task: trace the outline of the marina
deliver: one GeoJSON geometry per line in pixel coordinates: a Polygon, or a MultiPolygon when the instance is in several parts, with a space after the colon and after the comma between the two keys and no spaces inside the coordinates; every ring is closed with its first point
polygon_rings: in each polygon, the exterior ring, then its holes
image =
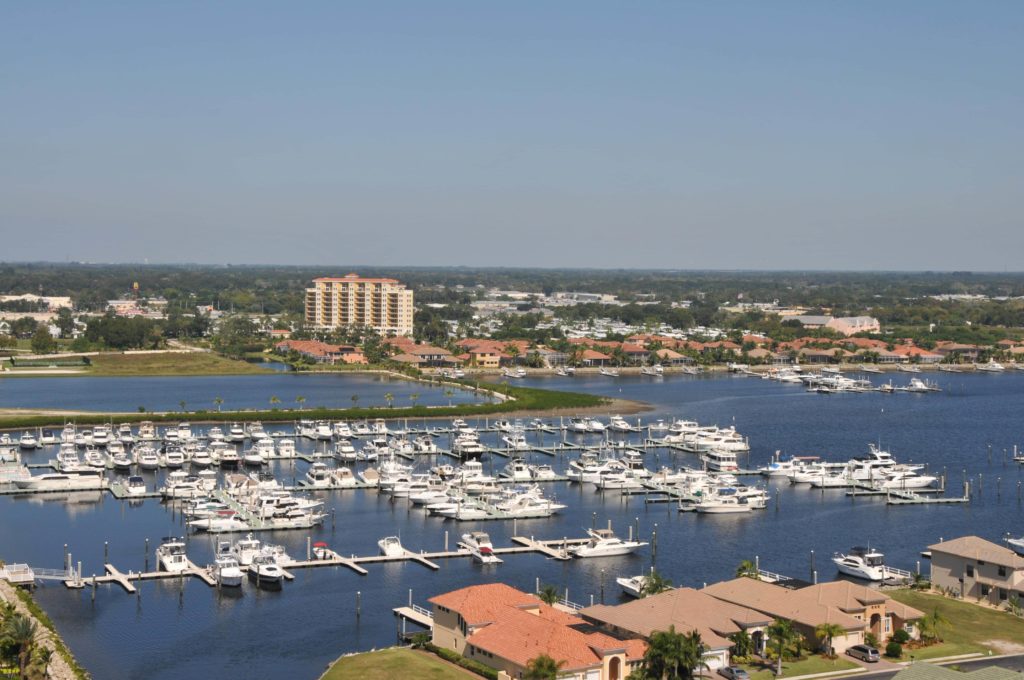
{"type": "MultiPolygon", "coordinates": [[[[227,477],[271,474],[285,492],[323,502],[321,522],[307,529],[257,529],[254,535],[281,545],[297,559],[282,568],[282,588],[243,577],[242,587],[219,587],[192,573],[212,576],[217,540],[238,541],[249,527],[228,533],[189,530],[189,499],[166,500],[157,493],[174,467],[119,473],[113,466],[104,468],[111,481],[106,490],[7,494],[0,497],[8,521],[0,530],[7,561],[45,568],[61,565],[63,543],[81,564],[82,588],[67,589],[62,578],[37,580],[37,597],[61,628],[68,617],[86,617],[99,651],[116,644],[121,623],[141,606],[148,636],[121,671],[83,647],[72,627],[66,636],[105,677],[137,677],[144,657],[170,649],[167,640],[190,639],[202,662],[174,659],[175,672],[203,672],[219,658],[215,641],[194,639],[177,612],[209,631],[224,625],[252,635],[266,615],[289,621],[296,611],[339,611],[353,650],[390,643],[396,636],[394,608],[422,603],[431,594],[495,578],[532,589],[537,580],[571,590],[576,601],[600,600],[602,578],[607,599],[617,578],[643,572],[652,563],[676,583],[698,584],[727,577],[739,560],[760,554],[773,571],[811,580],[808,545],[823,554],[861,544],[866,534],[884,549],[893,568],[912,569],[922,546],[989,516],[994,532],[1018,535],[1020,466],[1012,457],[1017,432],[998,426],[1000,414],[1015,408],[1017,372],[995,376],[964,374],[947,377],[943,392],[924,400],[891,401],[887,394],[838,396],[827,400],[779,383],[742,377],[622,376],[526,377],[521,384],[589,391],[651,402],[655,410],[627,418],[628,430],[611,428],[613,413],[594,416],[605,426],[605,433],[573,433],[566,428],[572,416],[521,419],[528,448],[508,451],[500,438],[508,433],[500,419],[466,419],[485,449],[468,458],[446,455],[457,428],[447,421],[387,421],[399,441],[429,434],[439,449],[427,455],[404,450],[394,458],[419,474],[476,460],[497,489],[524,485],[515,475],[548,466],[555,477],[529,481],[565,508],[547,517],[491,520],[461,520],[433,514],[405,497],[362,482],[357,473],[380,468],[384,461],[341,460],[332,441],[296,436],[297,423],[263,425],[276,450],[259,468],[212,468],[221,486],[227,477]],[[570,481],[571,463],[587,456],[625,460],[636,454],[653,478],[660,470],[703,469],[702,455],[681,442],[664,442],[675,419],[734,427],[751,450],[736,452],[737,482],[768,494],[764,508],[736,514],[679,513],[680,490],[655,478],[615,488],[614,474],[603,483],[570,481]],[[838,466],[866,453],[866,439],[878,439],[899,463],[926,466],[917,473],[946,479],[951,493],[925,493],[920,489],[818,488],[761,472],[774,461],[809,455],[838,466]],[[568,555],[589,527],[605,527],[609,519],[623,540],[633,531],[651,545],[617,557],[578,559],[568,555]],[[197,572],[138,578],[156,571],[153,548],[163,535],[184,535],[187,557],[197,572]],[[459,537],[483,529],[502,563],[480,564],[459,537]],[[354,481],[317,489],[306,476],[318,461],[330,472],[350,468],[354,481]],[[965,403],[987,427],[982,438],[944,424],[963,420],[965,403]],[[399,535],[406,554],[395,557],[373,554],[379,538],[399,535]],[[27,541],[22,528],[43,518],[52,541],[27,541]],[[129,494],[125,480],[130,473],[146,480],[143,494],[129,494]],[[276,443],[294,440],[295,456],[278,456],[276,443]],[[310,542],[327,544],[320,554],[305,559],[310,542]],[[970,503],[961,500],[962,478],[970,483],[970,503]],[[699,557],[684,546],[699,546],[699,557]],[[821,421],[844,424],[825,428],[821,421]]],[[[280,650],[333,636],[317,626],[285,634],[267,648],[243,643],[245,653],[286,673],[310,666],[280,650]]],[[[21,450],[31,475],[53,470],[55,447],[21,450]]],[[[356,455],[372,436],[353,437],[356,455]]],[[[214,498],[236,513],[222,489],[214,498]]],[[[210,426],[191,423],[193,435],[205,434],[210,426]]],[[[820,579],[833,577],[818,563],[820,579]]]]}

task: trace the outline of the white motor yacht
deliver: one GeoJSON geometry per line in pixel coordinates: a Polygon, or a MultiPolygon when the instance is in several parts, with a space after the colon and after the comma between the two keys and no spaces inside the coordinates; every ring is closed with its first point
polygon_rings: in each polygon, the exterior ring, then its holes
{"type": "Polygon", "coordinates": [[[414,453],[433,454],[438,453],[438,448],[433,438],[429,434],[424,434],[416,437],[413,441],[414,453]]]}
{"type": "Polygon", "coordinates": [[[402,545],[400,539],[396,536],[389,536],[379,540],[378,545],[381,555],[388,557],[400,557],[405,555],[406,551],[402,545]]]}
{"type": "Polygon", "coordinates": [[[633,432],[639,429],[630,425],[626,419],[619,415],[613,415],[610,419],[609,427],[612,431],[621,432],[633,432]]]}
{"type": "Polygon", "coordinates": [[[558,479],[558,476],[554,469],[549,464],[530,465],[530,470],[533,481],[550,481],[558,479]]]}
{"type": "Polygon", "coordinates": [[[31,450],[39,447],[39,442],[35,435],[30,432],[26,431],[19,437],[19,448],[26,450],[31,450]]]}
{"type": "Polygon", "coordinates": [[[624,540],[616,536],[611,529],[589,529],[587,532],[591,539],[585,544],[571,548],[569,552],[576,557],[583,558],[615,556],[630,554],[648,544],[644,542],[631,540],[624,540]]]}
{"type": "Polygon", "coordinates": [[[620,587],[623,593],[631,597],[640,598],[644,596],[644,591],[647,585],[648,576],[644,575],[638,575],[629,577],[620,577],[616,578],[616,582],[620,587]]]}
{"type": "Polygon", "coordinates": [[[357,479],[350,469],[346,467],[339,467],[331,472],[332,482],[333,485],[338,487],[351,488],[357,486],[357,479]]]}
{"type": "Polygon", "coordinates": [[[530,448],[525,435],[522,431],[514,431],[501,437],[502,441],[508,449],[517,450],[527,450],[530,448]]]}
{"type": "Polygon", "coordinates": [[[885,565],[884,554],[872,548],[858,546],[852,548],[847,554],[837,553],[833,556],[832,561],[841,573],[861,579],[873,581],[882,581],[891,576],[901,575],[885,565]]]}
{"type": "Polygon", "coordinates": [[[511,460],[505,467],[501,476],[514,481],[530,481],[534,478],[532,472],[524,459],[517,457],[511,460]]]}
{"type": "Polygon", "coordinates": [[[232,423],[229,428],[228,432],[225,437],[226,441],[233,443],[244,443],[246,436],[246,431],[240,423],[232,423]]]}
{"type": "Polygon", "coordinates": [[[228,541],[219,541],[217,545],[213,570],[216,580],[221,587],[240,587],[242,580],[242,572],[239,562],[232,554],[232,544],[228,541]]]}
{"type": "Polygon", "coordinates": [[[209,467],[213,462],[210,452],[204,448],[199,448],[194,451],[190,460],[191,466],[202,468],[209,467]]]}
{"type": "Polygon", "coordinates": [[[158,469],[160,465],[160,460],[156,449],[150,446],[140,446],[136,452],[139,469],[150,471],[158,469]]]}
{"type": "Polygon", "coordinates": [[[131,457],[127,453],[121,452],[123,453],[116,454],[111,457],[112,464],[115,469],[123,472],[130,471],[133,464],[131,457]]]}
{"type": "Polygon", "coordinates": [[[161,545],[156,550],[156,554],[159,566],[163,571],[175,573],[180,573],[185,571],[189,568],[189,564],[185,550],[185,544],[181,539],[170,537],[164,539],[161,545]]]}
{"type": "Polygon", "coordinates": [[[712,449],[701,454],[701,459],[705,464],[709,470],[719,472],[736,472],[739,470],[736,452],[717,449],[712,449]]]}
{"type": "Polygon", "coordinates": [[[355,435],[348,422],[344,421],[339,421],[334,423],[333,428],[333,434],[336,439],[352,439],[355,435]]]}
{"type": "Polygon", "coordinates": [[[208,430],[207,435],[207,439],[212,442],[220,441],[224,441],[226,437],[222,429],[217,426],[213,426],[208,430]]]}
{"type": "Polygon", "coordinates": [[[179,449],[167,449],[164,454],[164,463],[167,468],[173,469],[180,468],[184,465],[185,459],[184,453],[179,449]]]}
{"type": "Polygon", "coordinates": [[[341,438],[335,443],[334,450],[334,457],[344,462],[353,462],[358,460],[357,452],[349,439],[341,438]]]}
{"type": "Polygon", "coordinates": [[[105,469],[107,462],[102,453],[97,448],[88,448],[83,455],[85,464],[91,468],[98,469],[105,469]]]}
{"type": "Polygon", "coordinates": [[[155,441],[159,438],[155,424],[150,421],[144,421],[139,424],[137,439],[144,441],[155,441]]]}
{"type": "Polygon", "coordinates": [[[219,465],[223,468],[235,468],[239,465],[241,458],[234,446],[229,446],[219,451],[219,465]]]}
{"type": "Polygon", "coordinates": [[[61,472],[71,472],[86,469],[79,457],[75,444],[62,444],[58,453],[57,460],[57,469],[61,472]]]}
{"type": "Polygon", "coordinates": [[[326,464],[319,462],[314,462],[310,467],[306,474],[306,481],[308,486],[316,488],[329,488],[332,484],[332,476],[326,464]]]}
{"type": "Polygon", "coordinates": [[[487,533],[480,531],[474,531],[462,535],[462,542],[469,548],[474,560],[482,564],[498,564],[503,562],[494,552],[490,537],[487,533]]]}
{"type": "Polygon", "coordinates": [[[102,471],[88,470],[79,470],[71,472],[48,473],[26,477],[16,478],[12,480],[17,489],[27,491],[73,491],[96,490],[105,488],[107,481],[102,471]]]}
{"type": "Polygon", "coordinates": [[[245,566],[250,565],[255,557],[260,553],[262,546],[261,540],[257,539],[256,540],[251,533],[244,538],[238,540],[230,547],[230,553],[237,561],[240,565],[245,566]]]}

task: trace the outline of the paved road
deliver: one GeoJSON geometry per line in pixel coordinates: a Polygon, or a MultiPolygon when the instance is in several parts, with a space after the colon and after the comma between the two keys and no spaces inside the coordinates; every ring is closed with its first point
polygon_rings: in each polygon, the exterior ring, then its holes
{"type": "MultiPolygon", "coordinates": [[[[1024,654],[1018,654],[999,657],[984,657],[959,661],[951,661],[940,665],[955,665],[963,671],[972,671],[991,666],[997,666],[1024,673],[1024,654]]],[[[900,669],[877,672],[870,672],[851,676],[859,680],[890,680],[900,669]]]]}

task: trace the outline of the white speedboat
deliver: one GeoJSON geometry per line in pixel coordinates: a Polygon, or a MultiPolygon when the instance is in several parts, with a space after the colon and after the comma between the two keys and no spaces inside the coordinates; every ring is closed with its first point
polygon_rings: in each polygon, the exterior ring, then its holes
{"type": "Polygon", "coordinates": [[[103,455],[98,449],[92,448],[88,448],[83,455],[85,464],[91,468],[98,469],[105,469],[107,462],[103,455]]]}
{"type": "Polygon", "coordinates": [[[990,359],[987,363],[981,364],[975,364],[975,371],[996,373],[1005,371],[1005,366],[997,362],[993,359],[990,359]]]}
{"type": "Polygon", "coordinates": [[[112,456],[111,458],[113,467],[117,470],[123,472],[130,471],[133,464],[131,457],[126,453],[122,452],[112,456]]]}
{"type": "Polygon", "coordinates": [[[406,552],[400,540],[397,536],[389,536],[379,540],[378,545],[381,555],[388,557],[402,557],[406,552]]]}
{"type": "Polygon", "coordinates": [[[164,539],[162,544],[156,550],[156,554],[159,566],[164,571],[178,573],[186,571],[189,567],[189,563],[185,551],[185,544],[181,539],[170,537],[164,539]]]}
{"type": "Polygon", "coordinates": [[[207,439],[213,442],[220,441],[224,441],[226,437],[222,429],[217,426],[213,426],[208,430],[207,435],[207,439]]]}
{"type": "Polygon", "coordinates": [[[262,552],[254,557],[248,568],[249,579],[256,581],[258,585],[271,586],[279,586],[284,578],[284,571],[277,561],[275,556],[266,552],[262,552]]]}
{"type": "Polygon", "coordinates": [[[153,447],[147,446],[142,446],[137,451],[138,465],[140,469],[150,471],[158,469],[160,465],[160,461],[158,453],[153,447]]]}
{"type": "Polygon", "coordinates": [[[133,476],[129,477],[125,486],[126,492],[129,496],[134,496],[136,497],[144,495],[147,491],[145,480],[139,476],[133,476]]]}
{"type": "Polygon", "coordinates": [[[891,575],[884,561],[884,554],[874,549],[859,546],[851,548],[848,554],[837,553],[833,556],[832,560],[840,573],[862,579],[873,581],[883,581],[891,575]]]}
{"type": "Polygon", "coordinates": [[[610,528],[608,529],[589,529],[587,532],[591,539],[585,544],[570,548],[569,552],[576,557],[583,558],[615,556],[630,554],[647,544],[646,542],[626,540],[617,537],[610,528]]]}
{"type": "Polygon", "coordinates": [[[534,478],[531,470],[523,458],[515,457],[505,467],[501,475],[510,480],[521,482],[531,481],[534,478]]]}
{"type": "Polygon", "coordinates": [[[332,482],[335,486],[342,487],[353,488],[357,486],[357,480],[350,468],[344,467],[340,467],[335,469],[331,472],[332,482]]]}
{"type": "Polygon", "coordinates": [[[1008,536],[1003,539],[1013,551],[1019,555],[1024,556],[1024,537],[1018,538],[1012,538],[1008,536]]]}
{"type": "Polygon", "coordinates": [[[503,562],[494,552],[492,543],[487,533],[480,531],[475,531],[462,535],[462,542],[469,548],[474,560],[482,564],[498,564],[503,562]]]}
{"type": "Polygon", "coordinates": [[[19,448],[27,450],[39,448],[39,442],[35,435],[30,432],[26,431],[19,437],[19,448]]]}
{"type": "Polygon", "coordinates": [[[185,459],[184,453],[179,449],[168,449],[164,455],[164,463],[167,468],[173,469],[180,468],[184,465],[185,459]]]}
{"type": "Polygon", "coordinates": [[[226,435],[226,441],[233,443],[243,443],[246,438],[246,432],[240,423],[232,423],[229,428],[228,432],[226,435]]]}
{"type": "Polygon", "coordinates": [[[612,368],[600,367],[598,373],[601,375],[611,377],[619,377],[619,371],[612,368]]]}

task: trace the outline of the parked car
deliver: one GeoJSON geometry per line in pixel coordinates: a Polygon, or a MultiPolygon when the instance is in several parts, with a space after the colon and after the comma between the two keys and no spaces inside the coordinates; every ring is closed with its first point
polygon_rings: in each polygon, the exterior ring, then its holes
{"type": "Polygon", "coordinates": [[[865,662],[874,663],[880,661],[880,656],[879,652],[876,648],[866,645],[861,644],[859,645],[854,645],[847,649],[846,654],[852,657],[857,658],[865,662]]]}
{"type": "Polygon", "coordinates": [[[750,677],[747,671],[741,668],[733,666],[719,668],[717,673],[729,680],[750,680],[750,677]]]}

